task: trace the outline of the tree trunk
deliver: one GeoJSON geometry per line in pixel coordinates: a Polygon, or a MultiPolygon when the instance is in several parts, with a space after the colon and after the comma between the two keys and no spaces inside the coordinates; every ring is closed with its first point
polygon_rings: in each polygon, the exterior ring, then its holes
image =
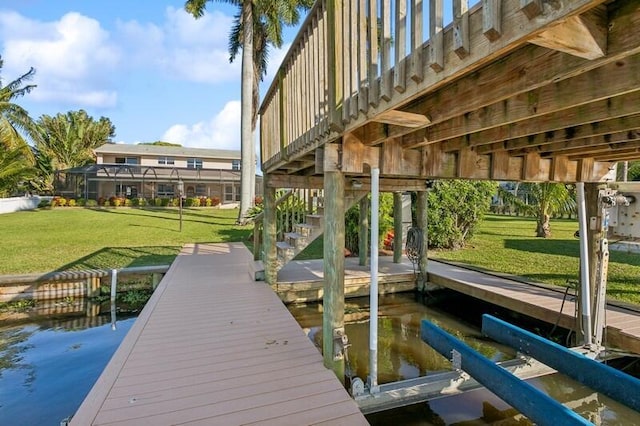
{"type": "Polygon", "coordinates": [[[249,1],[243,1],[242,6],[243,28],[243,43],[241,97],[241,192],[240,207],[238,217],[238,223],[244,224],[246,221],[246,215],[251,202],[251,174],[253,169],[252,164],[254,157],[255,146],[252,139],[253,133],[252,125],[253,103],[253,80],[254,76],[253,55],[253,2],[249,1]]]}
{"type": "Polygon", "coordinates": [[[550,227],[550,215],[542,213],[538,218],[537,221],[536,236],[538,237],[547,238],[551,236],[550,227]]]}

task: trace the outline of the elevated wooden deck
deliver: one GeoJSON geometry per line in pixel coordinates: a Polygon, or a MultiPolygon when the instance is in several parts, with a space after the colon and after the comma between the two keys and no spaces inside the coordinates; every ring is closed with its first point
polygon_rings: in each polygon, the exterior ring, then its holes
{"type": "Polygon", "coordinates": [[[71,425],[135,425],[204,424],[208,425],[261,424],[293,425],[312,424],[368,424],[358,408],[332,372],[324,367],[322,357],[278,298],[266,284],[253,282],[247,270],[252,257],[242,243],[186,246],[176,259],[149,302],[72,420],[71,425]]]}

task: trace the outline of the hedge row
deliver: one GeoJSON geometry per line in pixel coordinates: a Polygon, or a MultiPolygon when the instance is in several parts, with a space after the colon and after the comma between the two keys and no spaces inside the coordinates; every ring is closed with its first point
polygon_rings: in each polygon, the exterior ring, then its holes
{"type": "MultiPolygon", "coordinates": [[[[99,206],[110,207],[144,207],[148,206],[163,207],[179,207],[179,198],[154,198],[156,199],[114,197],[107,198],[101,197],[97,200],[91,199],[78,199],[59,197],[54,197],[51,202],[45,201],[41,202],[39,207],[95,207],[99,206]]],[[[183,207],[214,207],[220,205],[220,198],[216,197],[190,197],[183,200],[183,207]]]]}

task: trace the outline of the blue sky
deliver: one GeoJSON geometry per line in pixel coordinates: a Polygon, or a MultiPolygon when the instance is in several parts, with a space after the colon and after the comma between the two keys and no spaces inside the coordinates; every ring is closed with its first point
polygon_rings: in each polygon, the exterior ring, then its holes
{"type": "MultiPolygon", "coordinates": [[[[209,2],[205,16],[197,21],[183,11],[184,0],[0,0],[0,54],[5,63],[0,76],[5,83],[26,72],[31,67],[36,68],[35,91],[15,101],[28,110],[32,118],[83,109],[96,118],[103,116],[108,117],[116,127],[115,141],[129,143],[163,140],[193,147],[225,149],[240,149],[240,56],[230,65],[227,47],[228,35],[235,9],[219,2],[209,2]]],[[[281,51],[271,51],[270,70],[263,88],[264,93],[287,48],[287,43],[281,51]]],[[[294,30],[288,30],[287,39],[293,39],[294,30]]]]}

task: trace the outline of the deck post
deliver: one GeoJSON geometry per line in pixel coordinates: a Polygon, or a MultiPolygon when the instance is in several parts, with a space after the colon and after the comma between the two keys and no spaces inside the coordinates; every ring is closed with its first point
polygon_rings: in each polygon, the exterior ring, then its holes
{"type": "Polygon", "coordinates": [[[423,235],[422,248],[422,253],[418,263],[421,279],[418,283],[418,290],[421,292],[426,289],[427,281],[427,264],[428,232],[427,228],[428,224],[427,210],[428,208],[428,191],[421,191],[417,193],[416,216],[416,225],[421,230],[423,235]]]}
{"type": "Polygon", "coordinates": [[[402,255],[402,246],[403,224],[403,213],[402,192],[393,192],[393,205],[394,227],[393,254],[393,263],[400,263],[402,255]]]}
{"type": "Polygon", "coordinates": [[[577,301],[578,303],[578,325],[577,330],[579,333],[577,341],[583,339],[585,347],[590,347],[592,342],[591,319],[591,286],[592,278],[590,272],[593,257],[588,247],[589,236],[593,232],[589,230],[587,223],[591,217],[586,207],[587,203],[585,195],[585,182],[576,182],[577,194],[580,243],[580,296],[577,301]]]}
{"type": "Polygon", "coordinates": [[[263,178],[263,203],[264,203],[262,232],[263,232],[263,259],[265,271],[265,281],[270,285],[275,285],[277,282],[277,264],[276,231],[276,207],[275,196],[276,192],[275,188],[270,186],[270,175],[265,174],[263,178]]]}
{"type": "Polygon", "coordinates": [[[340,171],[325,171],[324,177],[325,199],[324,260],[323,333],[323,357],[325,367],[332,369],[340,381],[344,383],[344,358],[340,347],[336,347],[341,343],[334,337],[340,334],[340,329],[344,335],[344,271],[345,263],[344,258],[345,236],[345,204],[344,199],[345,185],[344,174],[340,171]]]}
{"type": "Polygon", "coordinates": [[[369,226],[369,204],[370,202],[367,195],[360,200],[359,205],[359,247],[358,245],[359,253],[359,265],[363,266],[367,265],[368,258],[369,242],[368,234],[369,226]]]}

